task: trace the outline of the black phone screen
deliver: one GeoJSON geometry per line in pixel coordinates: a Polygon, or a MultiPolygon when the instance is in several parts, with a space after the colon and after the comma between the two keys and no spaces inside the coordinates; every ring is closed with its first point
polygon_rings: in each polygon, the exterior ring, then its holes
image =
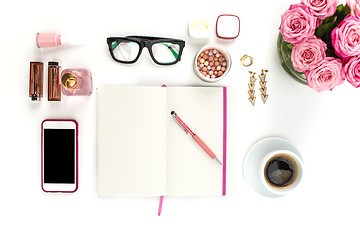
{"type": "Polygon", "coordinates": [[[75,129],[44,129],[44,134],[43,143],[44,153],[43,159],[44,183],[74,184],[75,182],[75,140],[75,129]]]}

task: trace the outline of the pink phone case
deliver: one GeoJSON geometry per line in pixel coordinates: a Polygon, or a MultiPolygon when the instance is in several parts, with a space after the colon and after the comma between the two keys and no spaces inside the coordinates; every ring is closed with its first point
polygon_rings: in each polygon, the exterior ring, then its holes
{"type": "Polygon", "coordinates": [[[70,119],[45,119],[41,124],[41,186],[43,191],[46,192],[54,192],[69,193],[73,193],[77,191],[78,187],[78,124],[76,120],[70,119]],[[44,179],[43,172],[43,128],[44,130],[43,125],[45,121],[70,121],[74,122],[76,126],[75,145],[76,145],[75,148],[76,152],[75,163],[76,166],[75,173],[76,184],[75,189],[74,191],[47,191],[44,189],[43,182],[43,177],[44,179]]]}

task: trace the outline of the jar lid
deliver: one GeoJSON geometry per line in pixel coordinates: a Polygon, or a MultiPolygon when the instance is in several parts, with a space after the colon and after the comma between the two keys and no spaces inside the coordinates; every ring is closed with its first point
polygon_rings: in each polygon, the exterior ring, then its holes
{"type": "Polygon", "coordinates": [[[227,39],[234,39],[238,37],[240,32],[240,19],[238,16],[230,14],[223,14],[218,16],[216,23],[216,33],[218,38],[227,39]]]}

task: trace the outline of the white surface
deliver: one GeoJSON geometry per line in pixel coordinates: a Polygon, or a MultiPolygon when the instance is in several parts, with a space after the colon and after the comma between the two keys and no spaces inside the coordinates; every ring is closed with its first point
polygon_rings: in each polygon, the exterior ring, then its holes
{"type": "Polygon", "coordinates": [[[57,1],[1,1],[1,24],[0,57],[2,92],[1,97],[1,156],[0,165],[1,201],[1,239],[142,239],[277,239],[289,236],[293,239],[359,239],[358,220],[360,215],[359,160],[359,115],[360,89],[355,89],[347,82],[330,92],[319,93],[292,80],[279,64],[276,46],[280,16],[291,4],[301,2],[280,0],[272,1],[187,1],[181,2],[155,1],[122,2],[118,1],[57,1]],[[63,68],[84,67],[93,71],[94,87],[104,84],[114,83],[132,85],[212,85],[199,80],[194,74],[192,68],[193,59],[197,51],[204,43],[190,39],[187,34],[189,18],[206,13],[215,25],[218,14],[229,13],[238,15],[241,20],[240,36],[234,41],[216,40],[214,24],[212,38],[208,41],[220,44],[228,50],[234,62],[227,78],[213,85],[225,85],[235,87],[235,138],[234,189],[227,197],[201,198],[165,198],[161,217],[157,217],[158,198],[99,198],[96,192],[96,168],[95,93],[90,97],[63,97],[61,102],[28,102],[29,64],[30,60],[59,60],[63,68]],[[271,136],[285,137],[296,145],[301,153],[307,171],[302,183],[294,194],[275,199],[263,197],[250,189],[243,180],[242,171],[243,160],[250,147],[259,140],[271,136]],[[75,118],[79,123],[79,151],[80,169],[79,190],[74,194],[46,194],[41,191],[40,168],[40,123],[46,118],[75,118]],[[153,64],[146,49],[135,65],[123,65],[112,60],[107,49],[106,36],[124,36],[137,34],[181,38],[187,42],[181,61],[172,67],[163,67],[153,64]],[[40,50],[35,45],[35,33],[52,31],[64,34],[78,33],[90,36],[88,44],[82,47],[40,50]],[[265,106],[258,97],[254,108],[248,100],[249,68],[241,67],[239,59],[245,54],[254,57],[254,64],[250,69],[259,73],[262,68],[270,70],[267,77],[269,98],[265,106]]]}

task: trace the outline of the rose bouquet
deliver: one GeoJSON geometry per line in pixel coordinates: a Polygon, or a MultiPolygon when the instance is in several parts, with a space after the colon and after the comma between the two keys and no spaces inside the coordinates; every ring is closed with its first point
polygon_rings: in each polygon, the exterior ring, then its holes
{"type": "Polygon", "coordinates": [[[336,86],[340,85],[346,80],[355,87],[360,87],[360,0],[347,0],[346,5],[338,5],[338,0],[301,0],[301,3],[292,5],[281,15],[281,24],[279,29],[283,41],[291,51],[291,62],[295,71],[305,73],[308,86],[318,91],[332,90],[336,86]]]}

